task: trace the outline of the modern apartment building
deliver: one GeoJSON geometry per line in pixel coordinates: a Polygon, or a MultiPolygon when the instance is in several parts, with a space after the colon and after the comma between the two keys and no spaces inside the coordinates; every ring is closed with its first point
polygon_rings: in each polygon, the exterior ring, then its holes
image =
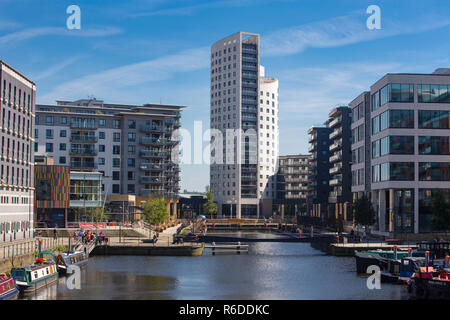
{"type": "Polygon", "coordinates": [[[0,92],[1,138],[0,173],[0,243],[33,238],[33,213],[34,183],[33,144],[33,134],[36,88],[35,83],[0,59],[0,92]]]}
{"type": "Polygon", "coordinates": [[[295,217],[299,214],[305,214],[307,210],[306,204],[308,192],[308,179],[309,173],[310,155],[288,155],[279,157],[279,163],[277,175],[277,196],[274,201],[273,210],[279,217],[295,217]]]}
{"type": "Polygon", "coordinates": [[[330,184],[330,192],[328,200],[329,205],[328,210],[330,215],[334,212],[336,220],[341,224],[349,219],[346,219],[351,216],[351,205],[352,201],[351,184],[351,149],[352,133],[351,129],[352,111],[348,106],[339,106],[332,109],[328,116],[330,117],[325,124],[332,129],[329,137],[331,141],[329,162],[331,167],[329,171],[330,177],[329,186],[330,184]]]}
{"type": "Polygon", "coordinates": [[[309,152],[311,153],[310,166],[310,173],[308,178],[309,182],[308,187],[308,212],[309,216],[319,218],[324,223],[328,222],[328,200],[331,189],[329,184],[330,178],[330,147],[331,143],[330,136],[332,129],[325,126],[313,126],[308,130],[310,147],[309,152]]]}
{"type": "Polygon", "coordinates": [[[100,171],[103,175],[102,193],[106,195],[137,195],[137,205],[156,197],[165,197],[171,216],[175,214],[179,183],[179,167],[176,160],[178,153],[176,147],[179,141],[172,135],[176,129],[180,127],[180,121],[182,106],[154,105],[147,104],[142,106],[115,104],[108,104],[96,99],[73,101],[57,101],[56,105],[36,105],[35,155],[52,156],[55,160],[55,165],[69,165],[71,172],[100,171]]]}
{"type": "Polygon", "coordinates": [[[258,34],[239,32],[215,43],[211,48],[211,111],[212,147],[210,173],[211,187],[214,193],[214,198],[218,205],[219,215],[237,217],[248,216],[255,217],[272,215],[272,201],[276,195],[276,185],[275,180],[278,152],[278,79],[265,77],[264,68],[260,66],[260,38],[258,34]]]}
{"type": "Polygon", "coordinates": [[[450,69],[439,69],[431,74],[387,74],[370,87],[370,109],[369,105],[369,93],[363,93],[349,105],[358,109],[358,114],[354,114],[355,121],[352,125],[353,129],[364,125],[364,138],[353,143],[352,149],[358,160],[352,165],[354,198],[359,197],[364,193],[369,194],[377,213],[377,226],[380,232],[430,232],[431,208],[431,198],[434,191],[442,191],[446,198],[450,198],[450,69]],[[370,182],[366,181],[369,175],[370,182]]]}

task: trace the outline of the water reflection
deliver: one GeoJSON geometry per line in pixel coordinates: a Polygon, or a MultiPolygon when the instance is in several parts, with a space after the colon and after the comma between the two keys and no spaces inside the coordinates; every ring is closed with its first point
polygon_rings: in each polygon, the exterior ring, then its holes
{"type": "MultiPolygon", "coordinates": [[[[202,257],[168,257],[120,256],[98,257],[91,258],[87,267],[82,273],[82,290],[68,290],[65,284],[65,278],[60,279],[58,284],[31,299],[214,299],[398,299],[407,299],[405,286],[382,284],[382,290],[367,290],[365,277],[357,277],[354,258],[327,256],[306,243],[250,243],[248,254],[214,255],[205,253],[202,257]]],[[[246,233],[240,232],[232,234],[239,237],[246,233]]],[[[270,235],[261,233],[262,238],[270,235]]],[[[255,232],[251,236],[258,236],[255,232]]]]}

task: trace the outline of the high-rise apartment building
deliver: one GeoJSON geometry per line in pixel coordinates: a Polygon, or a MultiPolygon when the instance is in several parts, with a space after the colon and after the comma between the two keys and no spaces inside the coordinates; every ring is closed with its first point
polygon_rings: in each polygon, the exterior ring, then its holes
{"type": "Polygon", "coordinates": [[[248,216],[254,217],[272,215],[272,200],[276,195],[276,183],[275,178],[278,153],[278,79],[265,77],[264,69],[260,64],[260,38],[258,34],[239,32],[215,43],[211,48],[211,113],[212,145],[210,173],[211,188],[214,193],[214,198],[218,205],[219,214],[226,216],[232,215],[237,217],[248,216]]]}
{"type": "Polygon", "coordinates": [[[171,216],[175,214],[179,185],[179,166],[176,159],[178,153],[175,149],[179,141],[173,136],[174,130],[180,127],[180,121],[182,106],[154,105],[149,104],[141,106],[134,105],[108,104],[95,99],[72,101],[57,101],[57,105],[36,105],[35,155],[53,156],[55,165],[69,165],[71,171],[98,171],[104,174],[102,192],[107,195],[136,195],[136,205],[156,197],[165,197],[171,216]]]}
{"type": "Polygon", "coordinates": [[[282,218],[291,217],[295,218],[299,214],[305,214],[307,211],[306,203],[308,194],[309,172],[310,155],[287,155],[279,157],[279,165],[277,175],[277,196],[275,201],[274,199],[274,212],[282,218]]]}
{"type": "Polygon", "coordinates": [[[35,84],[25,76],[4,62],[0,60],[0,100],[1,132],[0,179],[0,243],[31,238],[33,237],[33,209],[34,187],[33,143],[34,109],[36,90],[35,84]]]}
{"type": "Polygon", "coordinates": [[[332,129],[325,126],[313,126],[308,130],[310,147],[311,156],[309,169],[310,169],[308,189],[308,213],[311,217],[315,217],[319,219],[324,223],[328,222],[328,200],[331,188],[329,184],[330,178],[330,147],[331,143],[330,136],[332,129]]]}
{"type": "Polygon", "coordinates": [[[431,201],[433,193],[439,191],[450,201],[450,69],[439,69],[431,74],[387,74],[371,86],[370,93],[363,93],[350,104],[354,111],[353,130],[364,125],[364,139],[355,140],[352,149],[356,159],[352,167],[353,183],[352,190],[356,199],[366,193],[371,200],[377,214],[376,228],[381,232],[430,232],[430,221],[432,216],[431,201]]]}
{"type": "Polygon", "coordinates": [[[347,221],[350,214],[352,198],[351,187],[351,143],[352,139],[351,132],[352,109],[347,106],[339,106],[332,109],[327,120],[326,125],[332,129],[329,137],[331,144],[329,148],[330,152],[330,156],[329,161],[331,166],[329,171],[330,175],[330,179],[329,184],[331,189],[328,200],[329,206],[328,210],[331,216],[332,212],[342,228],[343,221],[347,221]]]}

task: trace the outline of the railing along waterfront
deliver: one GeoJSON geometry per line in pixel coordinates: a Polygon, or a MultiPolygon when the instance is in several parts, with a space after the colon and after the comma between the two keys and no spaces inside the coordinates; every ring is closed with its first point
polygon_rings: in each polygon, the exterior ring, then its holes
{"type": "Polygon", "coordinates": [[[34,238],[36,239],[17,241],[19,242],[4,243],[0,244],[0,259],[9,259],[14,257],[28,254],[33,253],[38,251],[39,245],[39,240],[42,241],[41,250],[45,250],[52,249],[59,245],[68,245],[68,240],[64,238],[34,238]]]}

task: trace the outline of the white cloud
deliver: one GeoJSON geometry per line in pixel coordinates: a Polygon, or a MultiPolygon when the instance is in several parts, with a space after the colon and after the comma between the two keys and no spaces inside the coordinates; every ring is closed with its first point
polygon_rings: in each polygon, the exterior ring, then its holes
{"type": "Polygon", "coordinates": [[[261,38],[262,54],[265,56],[275,56],[295,54],[302,52],[308,48],[326,48],[337,47],[346,45],[404,34],[413,34],[435,29],[450,25],[450,18],[446,17],[428,16],[429,17],[422,16],[420,21],[413,20],[400,22],[391,20],[382,16],[382,30],[369,30],[366,25],[366,21],[369,16],[363,12],[356,12],[345,16],[337,17],[304,25],[277,30],[269,33],[261,38]]]}
{"type": "Polygon", "coordinates": [[[122,32],[122,30],[116,27],[90,28],[83,28],[80,30],[69,30],[65,28],[59,27],[42,27],[38,28],[29,28],[19,31],[0,36],[0,45],[5,45],[11,43],[15,43],[37,37],[44,36],[64,36],[87,37],[100,37],[113,35],[118,34],[122,32]]]}
{"type": "Polygon", "coordinates": [[[40,97],[40,103],[50,103],[57,99],[77,99],[90,93],[92,93],[99,97],[107,97],[109,101],[116,98],[130,95],[130,87],[150,82],[161,81],[171,78],[174,73],[181,72],[186,72],[193,71],[209,67],[209,48],[203,48],[187,50],[179,53],[151,60],[115,68],[82,77],[59,85],[50,92],[40,97]]]}
{"type": "Polygon", "coordinates": [[[81,57],[72,57],[50,67],[36,75],[31,77],[34,81],[37,81],[48,78],[56,74],[60,71],[78,61],[81,57]]]}

